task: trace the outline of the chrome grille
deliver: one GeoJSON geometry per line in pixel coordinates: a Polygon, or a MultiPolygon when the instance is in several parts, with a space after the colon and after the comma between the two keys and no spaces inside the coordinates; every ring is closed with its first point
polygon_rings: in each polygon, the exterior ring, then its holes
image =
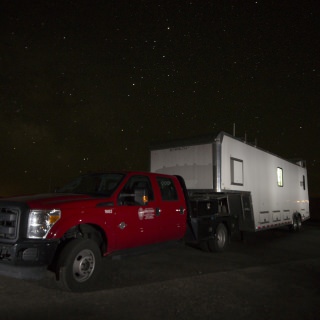
{"type": "Polygon", "coordinates": [[[6,207],[0,207],[0,240],[13,240],[17,238],[18,234],[18,224],[19,214],[20,210],[18,208],[6,207]]]}

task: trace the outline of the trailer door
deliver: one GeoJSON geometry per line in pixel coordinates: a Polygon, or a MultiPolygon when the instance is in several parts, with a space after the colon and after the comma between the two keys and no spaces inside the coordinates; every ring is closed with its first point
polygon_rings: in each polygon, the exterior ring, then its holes
{"type": "Polygon", "coordinates": [[[246,192],[242,192],[240,193],[232,193],[228,194],[228,199],[230,211],[231,214],[240,231],[254,231],[254,223],[252,206],[251,201],[251,194],[246,192]]]}

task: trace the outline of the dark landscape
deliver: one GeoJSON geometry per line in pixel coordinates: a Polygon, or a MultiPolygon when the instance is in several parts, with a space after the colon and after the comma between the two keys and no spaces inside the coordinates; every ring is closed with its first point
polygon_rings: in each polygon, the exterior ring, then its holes
{"type": "Polygon", "coordinates": [[[104,259],[104,268],[98,285],[92,291],[83,293],[72,293],[60,291],[50,275],[39,282],[29,281],[0,277],[1,297],[0,311],[2,320],[15,320],[28,318],[39,319],[57,319],[61,318],[74,319],[84,318],[91,319],[233,319],[317,319],[320,311],[320,292],[319,287],[320,271],[320,221],[311,221],[305,223],[303,230],[298,234],[291,233],[286,229],[273,230],[252,234],[246,234],[244,242],[234,241],[226,252],[221,254],[209,254],[180,243],[157,252],[115,260],[104,259]]]}

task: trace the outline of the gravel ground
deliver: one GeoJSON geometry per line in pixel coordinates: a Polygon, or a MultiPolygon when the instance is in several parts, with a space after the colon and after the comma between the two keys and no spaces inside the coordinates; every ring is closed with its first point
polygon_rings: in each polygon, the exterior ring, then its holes
{"type": "Polygon", "coordinates": [[[307,223],[301,233],[293,234],[283,230],[276,230],[247,235],[244,242],[234,241],[227,251],[221,254],[209,254],[180,243],[157,252],[114,260],[104,259],[104,269],[99,283],[93,291],[82,293],[63,292],[58,289],[50,274],[43,280],[36,282],[0,277],[1,300],[0,307],[0,319],[92,319],[251,319],[319,319],[320,307],[320,224],[307,223]]]}

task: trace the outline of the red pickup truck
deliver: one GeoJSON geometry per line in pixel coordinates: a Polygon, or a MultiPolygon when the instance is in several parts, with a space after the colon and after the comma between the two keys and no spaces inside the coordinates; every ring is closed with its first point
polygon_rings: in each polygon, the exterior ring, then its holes
{"type": "Polygon", "coordinates": [[[20,278],[38,278],[41,274],[39,270],[48,270],[54,272],[61,287],[66,290],[77,291],[85,290],[98,278],[102,257],[136,248],[140,248],[169,241],[184,239],[189,242],[206,243],[210,250],[222,251],[227,243],[232,227],[228,210],[220,210],[219,206],[228,202],[221,195],[217,198],[206,199],[194,197],[190,203],[182,177],[144,172],[112,172],[82,175],[56,191],[55,193],[13,197],[0,200],[0,274],[20,278]]]}

